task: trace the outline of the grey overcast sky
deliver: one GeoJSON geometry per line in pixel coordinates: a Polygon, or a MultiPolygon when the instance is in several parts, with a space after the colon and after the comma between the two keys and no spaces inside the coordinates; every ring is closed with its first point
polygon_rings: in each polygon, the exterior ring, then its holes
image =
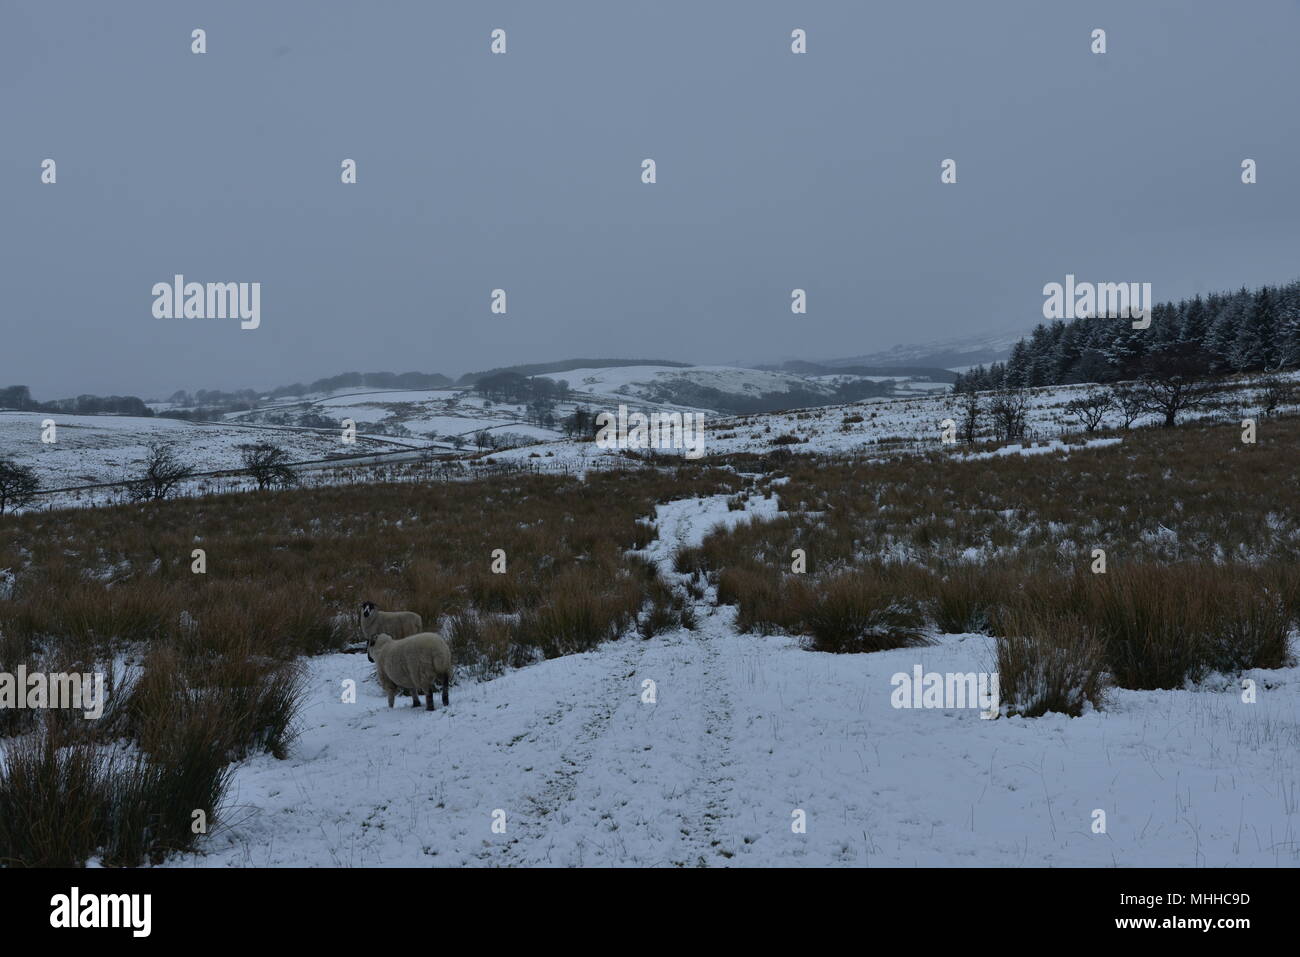
{"type": "Polygon", "coordinates": [[[178,388],[262,388],[349,371],[462,371],[570,357],[658,357],[700,362],[848,356],[899,344],[1034,325],[1049,281],[1151,281],[1156,301],[1227,287],[1289,281],[1300,276],[1300,6],[1290,0],[754,2],[652,0],[148,2],[5,0],[0,5],[0,385],[27,383],[42,400],[85,392],[163,396],[178,388]],[[261,282],[261,328],[243,332],[235,321],[155,320],[151,287],[179,272],[188,280],[261,282]],[[790,289],[808,290],[808,316],[790,314],[790,289]],[[507,289],[508,315],[490,314],[489,292],[507,289]],[[507,30],[507,55],[489,53],[490,31],[507,30]],[[358,161],[358,184],[340,183],[342,159],[358,161]],[[807,30],[808,54],[790,53],[792,29],[807,30]],[[957,160],[957,185],[939,183],[944,158],[957,160]],[[1240,162],[1257,160],[1258,184],[1241,184],[1240,162]],[[1106,29],[1108,53],[1090,53],[1090,32],[1106,29]],[[192,29],[206,29],[208,53],[190,53],[192,29]],[[656,160],[658,183],[641,184],[641,161],[656,160]],[[40,183],[40,163],[57,161],[57,184],[40,183]]]}

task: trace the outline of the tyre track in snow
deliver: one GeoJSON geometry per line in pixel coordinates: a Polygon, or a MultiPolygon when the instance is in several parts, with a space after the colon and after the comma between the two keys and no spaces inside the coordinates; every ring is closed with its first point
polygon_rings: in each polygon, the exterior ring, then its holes
{"type": "MultiPolygon", "coordinates": [[[[741,666],[732,657],[733,645],[716,640],[731,633],[730,624],[735,612],[718,606],[716,588],[706,584],[703,599],[695,603],[697,629],[681,632],[684,644],[694,648],[694,660],[689,662],[688,682],[702,732],[697,743],[692,799],[682,802],[680,830],[688,853],[678,855],[672,864],[695,866],[722,866],[736,856],[739,840],[739,807],[736,800],[731,748],[735,732],[731,688],[741,666]]],[[[672,563],[678,550],[700,544],[712,529],[748,519],[755,512],[775,513],[777,499],[750,498],[744,511],[733,511],[726,505],[727,495],[701,499],[681,500],[658,506],[655,516],[660,535],[644,552],[658,565],[661,576],[690,602],[686,587],[691,576],[676,572],[672,563]]]]}
{"type": "MultiPolygon", "coordinates": [[[[580,697],[548,715],[544,726],[509,744],[552,756],[537,788],[522,795],[513,813],[508,810],[507,834],[479,857],[484,863],[507,866],[557,864],[668,866],[724,866],[734,855],[737,842],[730,750],[734,732],[730,688],[736,663],[720,653],[715,637],[725,633],[729,610],[718,610],[711,589],[697,608],[699,627],[694,632],[682,629],[646,641],[632,634],[601,648],[613,654],[603,680],[585,687],[580,697]],[[654,681],[657,701],[642,701],[643,681],[654,681]],[[583,713],[578,726],[569,716],[577,709],[583,713]]],[[[735,521],[747,513],[727,512],[724,496],[668,503],[657,508],[658,539],[641,553],[656,562],[665,581],[682,591],[685,578],[672,570],[672,558],[678,548],[696,543],[725,516],[735,521]]]]}
{"type": "Polygon", "coordinates": [[[486,864],[497,866],[541,865],[563,863],[552,859],[552,850],[562,842],[552,833],[568,826],[574,813],[571,807],[578,779],[588,768],[597,749],[597,743],[607,730],[620,698],[629,697],[628,678],[642,652],[641,642],[634,638],[625,638],[610,646],[618,651],[601,680],[587,688],[583,700],[565,702],[543,719],[544,725],[505,743],[505,749],[521,747],[540,754],[554,751],[550,769],[542,774],[538,786],[518,796],[511,807],[503,807],[507,814],[504,840],[487,846],[479,857],[486,864]],[[580,724],[571,738],[566,738],[575,723],[567,718],[575,711],[581,711],[580,724]]]}

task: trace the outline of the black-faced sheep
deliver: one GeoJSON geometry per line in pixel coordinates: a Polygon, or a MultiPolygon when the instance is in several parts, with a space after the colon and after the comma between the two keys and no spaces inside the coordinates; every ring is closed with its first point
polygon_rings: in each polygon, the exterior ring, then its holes
{"type": "MultiPolygon", "coordinates": [[[[363,636],[367,643],[376,635],[382,633],[390,635],[395,639],[401,639],[419,633],[423,630],[421,615],[409,611],[387,612],[378,610],[373,602],[366,601],[361,604],[360,617],[360,624],[363,636]]],[[[376,673],[382,684],[382,677],[376,669],[376,673]]],[[[409,688],[403,688],[403,693],[409,693],[409,688]]]]}
{"type": "Polygon", "coordinates": [[[425,692],[427,697],[426,710],[435,710],[433,694],[440,681],[443,706],[449,706],[449,686],[452,669],[451,652],[445,640],[439,634],[424,632],[396,640],[384,633],[377,634],[368,641],[368,658],[375,663],[380,682],[387,694],[389,708],[393,707],[396,696],[401,689],[411,689],[412,706],[418,707],[420,703],[417,692],[425,692]]]}
{"type": "Polygon", "coordinates": [[[360,623],[362,632],[367,642],[376,635],[382,633],[398,639],[419,633],[423,630],[421,615],[410,611],[386,612],[378,610],[373,602],[367,601],[361,604],[360,623]]]}

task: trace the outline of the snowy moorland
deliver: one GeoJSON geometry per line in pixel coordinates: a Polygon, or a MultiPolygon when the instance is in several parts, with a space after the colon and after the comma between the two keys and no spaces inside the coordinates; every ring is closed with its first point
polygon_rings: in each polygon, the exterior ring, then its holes
{"type": "MultiPolygon", "coordinates": [[[[329,655],[312,659],[302,733],[287,761],[261,756],[237,768],[227,822],[192,854],[171,859],[172,866],[698,866],[1296,866],[1300,809],[1300,668],[1248,673],[1262,688],[1258,704],[1243,704],[1236,684],[1225,680],[1179,691],[1114,691],[1106,709],[1082,715],[983,720],[975,710],[894,708],[890,699],[896,672],[987,672],[993,659],[992,639],[980,634],[942,636],[934,646],[853,656],[806,652],[795,638],[736,634],[733,608],[714,607],[706,594],[698,626],[643,640],[633,633],[590,652],[539,663],[487,682],[454,686],[450,706],[431,714],[408,707],[389,709],[362,655],[329,655]],[[360,689],[356,703],[343,703],[342,688],[351,679],[360,689]],[[806,834],[790,826],[798,810],[806,814],[806,834]],[[1106,833],[1093,832],[1098,810],[1106,814],[1106,833]]],[[[645,552],[672,579],[671,554],[701,541],[707,529],[749,517],[718,496],[667,503],[656,510],[659,536],[645,552]]],[[[751,499],[752,512],[772,514],[775,499],[751,499]]]]}
{"type": "MultiPolygon", "coordinates": [[[[939,442],[943,420],[960,418],[959,398],[940,393],[734,417],[705,412],[706,456],[693,462],[554,436],[508,448],[460,448],[410,427],[522,430],[521,412],[450,390],[330,395],[310,400],[313,412],[366,425],[346,460],[335,432],[236,419],[206,424],[114,416],[57,416],[59,442],[39,443],[41,413],[0,414],[9,452],[37,469],[46,488],[129,478],[153,441],[169,441],[201,472],[238,468],[240,447],[272,438],[293,455],[304,489],[208,498],[247,487],[237,475],[198,476],[176,501],[64,512],[51,509],[97,501],[90,490],[57,493],[0,522],[0,663],[108,659],[135,670],[114,692],[95,755],[120,749],[190,773],[150,779],[169,806],[211,809],[213,830],[194,838],[187,818],[112,847],[88,835],[70,860],[175,866],[585,865],[594,866],[1294,866],[1300,862],[1300,669],[1296,663],[1299,525],[1282,496],[1296,485],[1293,405],[1263,416],[1255,382],[1239,379],[1176,428],[1080,431],[1065,411],[1089,386],[1032,389],[1023,441],[999,443],[986,423],[975,446],[939,442]],[[418,610],[449,638],[458,669],[447,708],[390,708],[355,641],[360,601],[418,610]],[[1160,633],[1161,650],[1193,655],[1172,680],[1130,659],[1128,680],[1112,680],[1110,650],[1069,642],[1118,608],[1120,640],[1160,633]],[[1005,677],[995,714],[967,704],[899,699],[900,675],[1005,677]],[[1053,696],[1058,659],[1105,686],[1062,709],[1024,706],[1053,696]],[[1109,574],[1085,573],[1099,541],[1113,554],[1109,574]],[[1260,443],[1242,444],[1240,419],[1259,417],[1260,443]],[[1183,620],[1205,624],[1207,643],[1183,642],[1183,620]],[[176,780],[209,790],[172,794],[176,780]],[[1025,657],[1003,659],[1011,636],[1025,657]]],[[[579,403],[686,412],[634,394],[638,372],[595,370],[579,403]]],[[[5,712],[1,770],[50,752],[19,748],[45,732],[28,713],[5,712]]],[[[41,851],[0,825],[0,857],[46,863],[41,851]]],[[[50,808],[100,799],[80,793],[39,797],[50,808]]],[[[116,808],[119,768],[103,776],[106,807],[116,808]]]]}

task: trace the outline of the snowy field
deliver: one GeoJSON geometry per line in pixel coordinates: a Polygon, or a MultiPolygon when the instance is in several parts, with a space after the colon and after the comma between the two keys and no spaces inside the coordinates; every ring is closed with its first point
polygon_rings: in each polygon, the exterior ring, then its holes
{"type": "MultiPolygon", "coordinates": [[[[945,419],[961,420],[960,398],[944,391],[922,395],[869,399],[845,405],[736,416],[705,413],[705,455],[766,453],[781,447],[800,454],[867,454],[940,448],[941,427],[945,419]],[[784,444],[774,441],[786,435],[795,438],[795,443],[784,444]]],[[[1059,436],[1081,431],[1081,426],[1064,412],[1066,404],[1098,387],[1080,385],[1046,387],[1030,390],[1026,418],[1029,451],[1053,451],[1060,448],[1059,436]]],[[[1198,420],[1235,421],[1246,415],[1260,416],[1257,392],[1252,381],[1239,382],[1213,406],[1180,416],[1180,422],[1198,420]]],[[[558,441],[493,453],[493,460],[514,461],[537,456],[576,462],[591,454],[590,443],[558,441]]],[[[1103,427],[1117,428],[1123,423],[1112,410],[1104,418],[1103,427]]],[[[985,415],[980,432],[981,438],[992,438],[991,425],[985,415]]],[[[1157,421],[1153,415],[1141,415],[1134,426],[1150,425],[1157,421]]],[[[1299,406],[1287,405],[1278,411],[1290,413],[1300,410],[1299,406]]],[[[1283,378],[1300,383],[1300,373],[1291,373],[1283,378]]],[[[986,409],[990,398],[985,394],[981,402],[986,409]]]]}
{"type": "MultiPolygon", "coordinates": [[[[313,462],[342,455],[378,454],[390,461],[408,460],[424,450],[478,457],[472,435],[484,428],[510,447],[490,452],[483,462],[576,474],[625,454],[625,449],[599,449],[593,442],[562,438],[556,431],[527,423],[523,407],[487,403],[471,394],[446,389],[345,394],[305,400],[291,408],[326,414],[333,419],[352,418],[362,431],[355,446],[343,446],[335,432],[275,427],[256,423],[257,413],[236,414],[223,423],[192,423],[171,419],[0,411],[0,451],[22,463],[34,466],[45,490],[125,481],[138,477],[150,441],[174,442],[182,459],[202,473],[239,468],[241,445],[268,441],[286,448],[295,462],[313,462]],[[40,422],[48,416],[59,424],[58,443],[40,443],[40,422]],[[461,446],[436,439],[448,435],[462,435],[461,446]]],[[[662,366],[572,371],[571,385],[600,390],[558,405],[555,414],[562,417],[580,405],[595,413],[615,410],[624,402],[633,410],[703,414],[705,431],[704,456],[788,450],[799,454],[874,455],[939,448],[942,422],[962,419],[958,398],[944,391],[864,400],[850,404],[735,416],[639,399],[639,385],[662,366]]],[[[1060,449],[1059,436],[1080,428],[1065,412],[1065,405],[1096,386],[1058,386],[1029,390],[1025,450],[1031,454],[1060,449]]],[[[1247,380],[1238,382],[1212,406],[1182,417],[1232,421],[1248,415],[1260,416],[1258,390],[1247,380]]],[[[36,507],[82,506],[120,500],[120,490],[38,497],[36,507]]],[[[770,388],[781,374],[732,369],[740,377],[731,385],[770,388]]],[[[203,481],[189,483],[181,491],[193,495],[248,486],[234,478],[216,485],[203,481]]],[[[313,471],[311,482],[339,481],[340,475],[313,471]]],[[[728,367],[690,367],[677,373],[726,372],[728,367]]],[[[1115,428],[1121,423],[1112,411],[1102,425],[1115,428]]],[[[991,438],[991,427],[986,418],[980,436],[991,438]]],[[[1134,424],[1152,424],[1149,414],[1134,424]]],[[[1295,413],[1294,404],[1278,411],[1295,413]]],[[[1285,377],[1300,382],[1300,373],[1285,377]]]]}
{"type": "MultiPolygon", "coordinates": [[[[286,761],[260,756],[237,768],[225,821],[196,854],[171,859],[170,866],[437,866],[558,865],[613,866],[1296,866],[1300,861],[1300,668],[1248,673],[1259,685],[1259,701],[1249,706],[1226,680],[1179,692],[1112,691],[1105,710],[1078,717],[980,719],[976,710],[896,709],[891,703],[894,673],[992,671],[993,641],[982,635],[943,635],[932,648],[834,656],[802,650],[794,638],[736,635],[732,608],[713,608],[711,592],[698,605],[700,627],[643,640],[632,634],[589,653],[539,663],[480,684],[463,681],[452,689],[451,705],[432,714],[401,704],[390,711],[362,654],[314,658],[302,733],[286,761]],[[343,681],[357,681],[357,703],[342,702],[343,681]],[[1093,833],[1096,811],[1106,813],[1106,833],[1093,833]],[[790,826],[802,810],[807,833],[790,826]],[[654,703],[645,701],[646,680],[654,683],[654,703]]],[[[668,563],[675,548],[698,543],[713,524],[744,519],[719,496],[658,506],[659,539],[645,552],[680,583],[668,563]]],[[[777,501],[752,499],[753,510],[771,514],[777,501]]]]}
{"type": "Polygon", "coordinates": [[[378,441],[359,436],[357,445],[344,447],[337,432],[246,427],[214,423],[192,423],[176,419],[102,415],[67,415],[56,413],[0,411],[0,451],[35,468],[44,488],[51,489],[127,480],[139,476],[151,441],[175,442],[185,460],[201,472],[240,468],[240,446],[268,442],[284,447],[296,461],[316,460],[344,454],[419,446],[418,442],[378,441]],[[42,443],[42,421],[51,418],[56,424],[56,442],[42,443]]]}

